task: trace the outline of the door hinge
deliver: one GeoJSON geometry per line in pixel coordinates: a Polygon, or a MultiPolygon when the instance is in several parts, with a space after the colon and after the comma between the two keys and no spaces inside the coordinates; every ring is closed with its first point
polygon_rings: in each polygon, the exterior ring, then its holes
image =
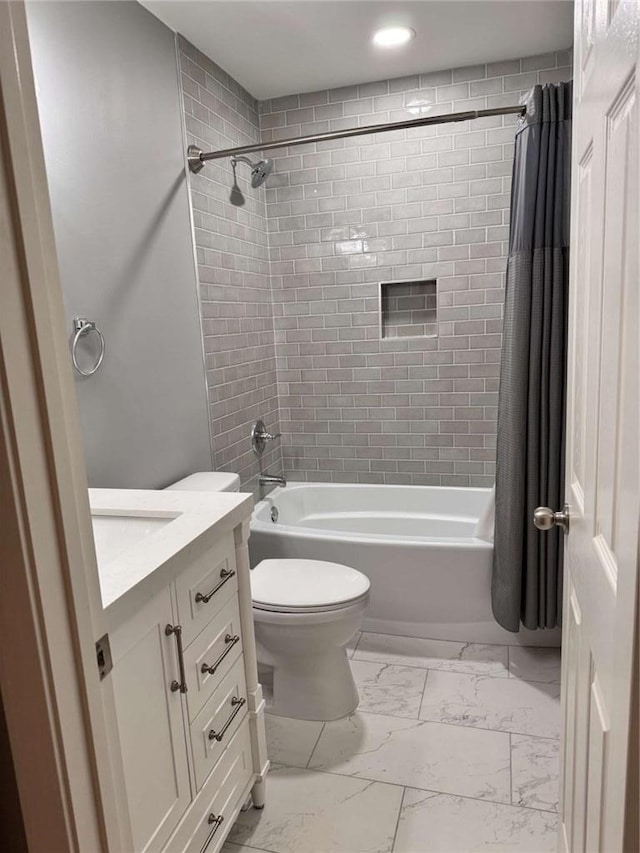
{"type": "Polygon", "coordinates": [[[113,666],[109,639],[109,635],[105,634],[95,643],[97,663],[100,677],[100,680],[104,679],[110,672],[113,666]]]}

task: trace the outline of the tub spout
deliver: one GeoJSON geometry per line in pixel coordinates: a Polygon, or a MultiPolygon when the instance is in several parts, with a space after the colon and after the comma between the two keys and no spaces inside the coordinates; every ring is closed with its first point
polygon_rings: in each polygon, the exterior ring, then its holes
{"type": "Polygon", "coordinates": [[[285,476],[281,475],[261,474],[259,477],[259,486],[279,485],[285,487],[287,483],[285,476]]]}

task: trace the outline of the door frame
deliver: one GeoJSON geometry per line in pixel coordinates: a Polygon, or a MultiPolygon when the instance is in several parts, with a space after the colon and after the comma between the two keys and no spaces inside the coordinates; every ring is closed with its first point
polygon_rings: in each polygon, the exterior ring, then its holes
{"type": "Polygon", "coordinates": [[[114,851],[127,849],[128,823],[123,808],[122,767],[108,747],[113,696],[109,678],[99,681],[94,641],[107,631],[101,605],[78,413],[69,355],[37,107],[24,1],[0,2],[0,327],[0,505],[3,515],[0,542],[0,686],[27,843],[33,851],[114,851]]]}

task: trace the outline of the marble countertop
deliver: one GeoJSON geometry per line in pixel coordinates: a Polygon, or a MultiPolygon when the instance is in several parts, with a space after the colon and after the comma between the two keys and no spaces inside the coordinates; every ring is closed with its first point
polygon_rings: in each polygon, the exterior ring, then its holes
{"type": "Polygon", "coordinates": [[[107,610],[135,587],[139,586],[162,569],[163,582],[168,582],[171,571],[175,574],[183,567],[187,549],[201,551],[212,545],[222,533],[230,530],[249,518],[253,504],[253,495],[243,493],[97,489],[89,489],[89,495],[92,517],[134,518],[149,519],[151,528],[159,520],[167,520],[128,547],[116,548],[110,559],[108,552],[101,554],[98,547],[98,571],[103,608],[107,610]]]}

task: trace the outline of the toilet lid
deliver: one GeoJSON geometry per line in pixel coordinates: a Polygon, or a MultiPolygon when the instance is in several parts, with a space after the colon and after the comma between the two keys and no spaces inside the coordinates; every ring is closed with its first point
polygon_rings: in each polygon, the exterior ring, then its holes
{"type": "Polygon", "coordinates": [[[315,560],[293,559],[268,559],[261,562],[250,572],[253,604],[258,608],[285,611],[308,609],[333,609],[337,606],[343,606],[360,599],[368,593],[370,586],[370,581],[364,574],[352,568],[339,564],[315,560]]]}

